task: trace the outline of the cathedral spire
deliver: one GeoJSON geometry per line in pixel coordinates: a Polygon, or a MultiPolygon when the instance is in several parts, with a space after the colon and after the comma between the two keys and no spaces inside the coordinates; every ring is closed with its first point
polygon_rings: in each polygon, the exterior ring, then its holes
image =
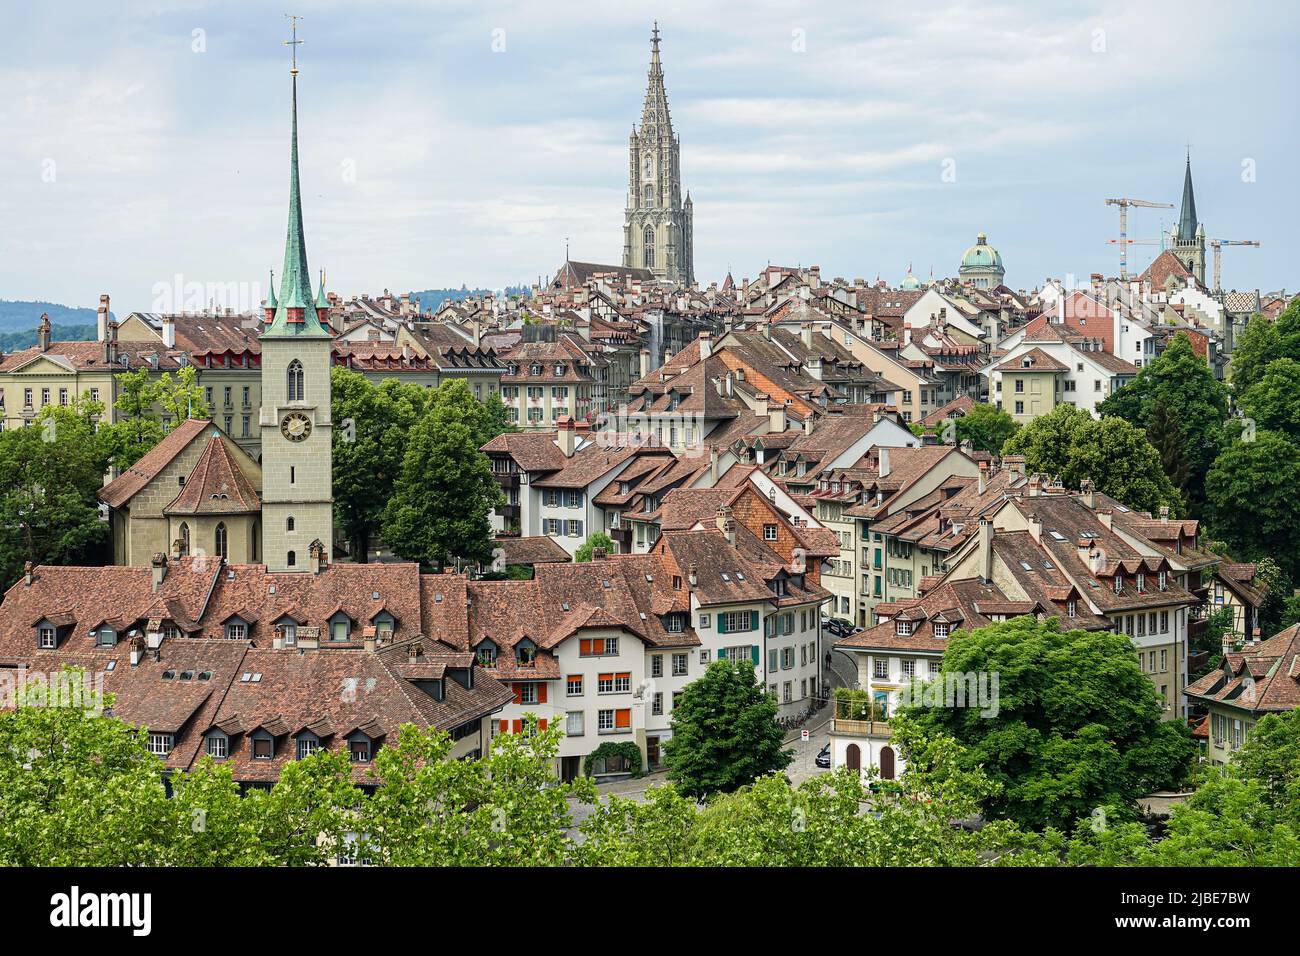
{"type": "Polygon", "coordinates": [[[1181,207],[1179,222],[1177,232],[1177,240],[1185,242],[1195,241],[1198,225],[1190,165],[1190,154],[1188,154],[1186,165],[1181,207]]]}
{"type": "Polygon", "coordinates": [[[643,111],[641,132],[644,136],[647,132],[664,134],[671,138],[672,130],[664,82],[664,77],[659,50],[659,29],[655,20],[652,32],[652,45],[646,96],[643,111]]]}
{"type": "Polygon", "coordinates": [[[305,244],[299,175],[296,46],[302,42],[296,38],[296,17],[293,23],[293,40],[285,41],[293,51],[292,79],[290,179],[289,214],[279,296],[271,325],[264,334],[280,336],[329,336],[328,332],[320,324],[312,291],[305,244]]]}

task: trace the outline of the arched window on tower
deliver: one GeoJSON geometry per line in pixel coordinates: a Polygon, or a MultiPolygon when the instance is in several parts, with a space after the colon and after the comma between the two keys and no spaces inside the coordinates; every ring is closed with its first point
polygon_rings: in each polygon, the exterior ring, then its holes
{"type": "Polygon", "coordinates": [[[648,183],[643,186],[643,196],[645,204],[650,204],[653,200],[653,184],[648,183]]]}
{"type": "Polygon", "coordinates": [[[224,523],[218,523],[215,532],[215,553],[224,559],[228,558],[227,531],[226,527],[224,523]]]}
{"type": "Polygon", "coordinates": [[[188,555],[190,550],[190,530],[187,522],[182,522],[179,529],[180,533],[181,551],[182,555],[188,555]]]}
{"type": "Polygon", "coordinates": [[[655,264],[655,237],[653,227],[647,226],[644,231],[644,266],[647,268],[653,268],[655,264]]]}
{"type": "Polygon", "coordinates": [[[300,361],[295,359],[288,365],[287,376],[287,389],[288,401],[304,401],[304,372],[300,361]]]}

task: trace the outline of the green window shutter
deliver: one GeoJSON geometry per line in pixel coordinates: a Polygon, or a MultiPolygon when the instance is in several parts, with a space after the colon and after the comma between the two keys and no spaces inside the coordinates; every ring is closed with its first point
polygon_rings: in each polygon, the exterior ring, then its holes
{"type": "MultiPolygon", "coordinates": [[[[751,648],[753,663],[756,669],[760,666],[760,649],[758,645],[752,645],[751,648]]],[[[754,611],[755,615],[758,613],[754,611]]]]}
{"type": "Polygon", "coordinates": [[[755,610],[750,611],[751,617],[751,621],[750,630],[758,630],[759,626],[759,612],[755,610]]]}
{"type": "Polygon", "coordinates": [[[726,655],[725,649],[719,647],[717,656],[719,660],[725,659],[726,655]]]}

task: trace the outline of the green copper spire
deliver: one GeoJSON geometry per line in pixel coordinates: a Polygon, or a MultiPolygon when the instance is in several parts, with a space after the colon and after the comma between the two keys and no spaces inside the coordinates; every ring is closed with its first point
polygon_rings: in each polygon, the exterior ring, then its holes
{"type": "Polygon", "coordinates": [[[279,296],[271,325],[263,332],[263,336],[288,337],[330,337],[330,333],[319,322],[312,293],[305,244],[299,175],[297,105],[296,84],[297,72],[296,65],[292,71],[292,120],[289,216],[279,296]]]}
{"type": "Polygon", "coordinates": [[[325,280],[325,271],[322,269],[320,273],[319,291],[316,298],[317,308],[328,308],[329,303],[326,291],[325,280]]]}
{"type": "Polygon", "coordinates": [[[269,292],[266,302],[266,308],[273,311],[277,308],[277,301],[274,283],[274,271],[270,269],[269,292]]]}
{"type": "Polygon", "coordinates": [[[1180,215],[1177,233],[1178,241],[1190,242],[1195,241],[1198,226],[1190,166],[1190,155],[1187,160],[1180,215]]]}

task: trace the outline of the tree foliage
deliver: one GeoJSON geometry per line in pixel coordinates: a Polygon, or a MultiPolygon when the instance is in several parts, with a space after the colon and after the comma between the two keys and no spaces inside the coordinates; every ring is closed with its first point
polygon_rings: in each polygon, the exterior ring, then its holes
{"type": "Polygon", "coordinates": [[[687,684],[672,712],[672,737],[665,743],[665,762],[669,777],[683,793],[693,796],[730,792],[766,774],[784,769],[791,760],[790,752],[782,748],[782,732],[776,724],[777,702],[758,682],[752,662],[717,660],[708,665],[703,676],[687,684]]]}
{"type": "Polygon", "coordinates": [[[1275,431],[1288,437],[1292,442],[1300,443],[1300,362],[1289,358],[1279,358],[1269,363],[1255,382],[1241,393],[1238,404],[1245,416],[1253,420],[1256,428],[1275,431]]]}
{"type": "Polygon", "coordinates": [[[100,518],[97,494],[108,466],[108,450],[96,430],[96,422],[103,411],[101,403],[80,399],[68,406],[46,405],[33,426],[0,432],[0,586],[7,588],[21,573],[26,560],[38,564],[102,564],[108,542],[108,527],[100,518]]]}
{"type": "Polygon", "coordinates": [[[967,414],[955,420],[956,437],[959,443],[969,441],[975,450],[983,450],[995,455],[1000,454],[1005,442],[1018,431],[1020,426],[1007,412],[991,405],[980,403],[973,406],[967,414]]]}
{"type": "Polygon", "coordinates": [[[1254,314],[1235,343],[1229,365],[1229,373],[1234,393],[1239,397],[1262,376],[1266,365],[1283,356],[1281,336],[1274,321],[1260,314],[1254,314]]]}
{"type": "Polygon", "coordinates": [[[588,536],[575,553],[574,559],[575,563],[590,562],[593,558],[594,549],[599,548],[604,549],[607,555],[614,553],[614,542],[605,532],[595,532],[588,536]]]}
{"type": "Polygon", "coordinates": [[[1300,484],[1300,449],[1280,433],[1262,430],[1252,433],[1246,432],[1225,447],[1207,476],[1207,518],[1214,536],[1223,540],[1237,559],[1249,561],[1273,556],[1289,577],[1295,579],[1300,572],[1300,542],[1295,532],[1300,525],[1300,497],[1295,493],[1300,484]]]}
{"type": "Polygon", "coordinates": [[[492,552],[489,512],[505,498],[491,471],[490,463],[479,447],[494,436],[490,412],[472,397],[464,381],[448,380],[432,393],[429,407],[408,433],[401,468],[383,512],[382,536],[397,555],[442,570],[452,559],[488,563],[492,552]]]}
{"type": "Polygon", "coordinates": [[[913,722],[921,736],[949,735],[964,747],[961,766],[982,768],[996,788],[982,801],[985,815],[1035,829],[1051,827],[1067,831],[1096,807],[1112,804],[1131,816],[1137,796],[1177,783],[1186,771],[1193,751],[1187,729],[1176,722],[1161,722],[1161,704],[1149,679],[1142,672],[1128,638],[1110,632],[1060,631],[1055,619],[1043,622],[1027,616],[954,636],[945,652],[941,673],[998,675],[998,707],[991,717],[988,708],[914,705],[903,709],[891,724],[913,722]]]}
{"type": "Polygon", "coordinates": [[[1187,472],[1184,482],[1173,482],[1186,496],[1194,510],[1198,510],[1204,497],[1205,476],[1220,448],[1221,426],[1228,413],[1228,393],[1224,385],[1216,380],[1206,360],[1195,352],[1187,335],[1179,332],[1158,357],[1141,369],[1133,380],[1109,396],[1099,407],[1100,415],[1120,418],[1151,435],[1153,429],[1161,432],[1162,461],[1177,463],[1180,459],[1186,462],[1187,472]],[[1181,455],[1173,454],[1171,432],[1176,427],[1181,439],[1181,455]],[[1164,419],[1157,424],[1157,415],[1164,419]]]}
{"type": "Polygon", "coordinates": [[[1154,513],[1164,504],[1176,515],[1182,512],[1181,497],[1162,466],[1160,456],[1141,430],[1121,418],[1109,417],[1096,420],[1086,411],[1067,405],[1059,405],[1051,412],[1036,418],[1007,441],[1002,454],[1024,454],[1028,470],[1058,476],[1069,487],[1078,488],[1082,479],[1091,478],[1096,489],[1135,509],[1154,513]]]}

